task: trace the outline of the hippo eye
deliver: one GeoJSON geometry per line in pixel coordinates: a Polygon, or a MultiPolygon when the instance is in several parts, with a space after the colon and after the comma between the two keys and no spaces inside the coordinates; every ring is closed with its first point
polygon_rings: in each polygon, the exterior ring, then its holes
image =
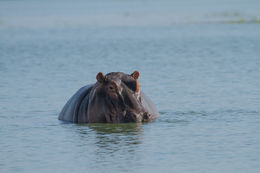
{"type": "Polygon", "coordinates": [[[109,89],[111,90],[115,89],[111,86],[109,86],[109,89]]]}

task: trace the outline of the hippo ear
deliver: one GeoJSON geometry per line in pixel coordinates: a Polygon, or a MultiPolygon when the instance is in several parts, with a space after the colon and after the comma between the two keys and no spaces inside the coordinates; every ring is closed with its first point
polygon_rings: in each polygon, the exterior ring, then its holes
{"type": "Polygon", "coordinates": [[[104,83],[105,81],[105,77],[102,72],[99,72],[96,77],[97,81],[101,83],[104,83]]]}
{"type": "Polygon", "coordinates": [[[139,71],[134,71],[131,75],[133,78],[137,80],[139,76],[139,71]]]}

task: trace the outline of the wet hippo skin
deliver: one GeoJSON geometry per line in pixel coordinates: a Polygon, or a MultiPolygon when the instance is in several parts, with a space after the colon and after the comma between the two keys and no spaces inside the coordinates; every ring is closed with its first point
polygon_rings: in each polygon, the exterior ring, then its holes
{"type": "Polygon", "coordinates": [[[141,91],[140,84],[138,81],[139,73],[138,71],[134,71],[131,75],[120,72],[113,72],[109,73],[104,76],[102,72],[100,72],[96,75],[97,83],[88,85],[81,88],[73,95],[65,105],[59,115],[59,120],[67,121],[75,123],[116,123],[139,122],[148,122],[153,120],[160,115],[159,114],[151,100],[141,91]]]}

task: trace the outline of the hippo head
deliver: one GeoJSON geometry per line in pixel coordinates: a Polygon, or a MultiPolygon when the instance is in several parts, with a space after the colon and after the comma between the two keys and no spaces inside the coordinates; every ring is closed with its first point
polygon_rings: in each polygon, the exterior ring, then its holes
{"type": "Polygon", "coordinates": [[[99,99],[99,103],[103,105],[98,112],[105,116],[106,122],[110,123],[133,122],[140,122],[149,121],[151,116],[145,109],[142,103],[141,97],[140,84],[137,80],[139,76],[139,71],[135,71],[130,75],[120,72],[115,72],[109,73],[104,76],[102,72],[99,72],[96,77],[97,81],[95,89],[96,95],[99,99]]]}

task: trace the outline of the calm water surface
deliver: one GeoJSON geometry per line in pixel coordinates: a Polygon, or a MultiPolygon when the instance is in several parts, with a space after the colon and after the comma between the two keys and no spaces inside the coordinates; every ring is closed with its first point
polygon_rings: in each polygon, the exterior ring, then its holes
{"type": "Polygon", "coordinates": [[[208,172],[245,172],[260,173],[260,26],[258,21],[260,4],[258,1],[236,1],[226,1],[214,2],[200,1],[192,6],[189,2],[165,1],[160,4],[155,1],[80,1],[76,4],[71,2],[49,1],[38,3],[31,1],[0,1],[0,168],[0,172],[104,172],[195,172],[199,173],[208,172]],[[57,120],[58,114],[68,99],[82,86],[95,82],[95,76],[100,71],[106,73],[114,71],[132,72],[139,69],[142,89],[153,100],[161,115],[155,122],[146,124],[100,124],[80,125],[65,123],[57,120]]]}

